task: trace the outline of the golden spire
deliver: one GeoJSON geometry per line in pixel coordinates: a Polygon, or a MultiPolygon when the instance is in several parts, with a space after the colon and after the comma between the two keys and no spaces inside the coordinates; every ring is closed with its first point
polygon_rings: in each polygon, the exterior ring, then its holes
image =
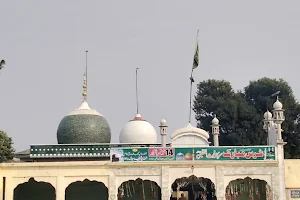
{"type": "Polygon", "coordinates": [[[84,74],[83,83],[83,94],[82,92],[83,100],[86,101],[87,99],[87,84],[86,73],[84,74]]]}

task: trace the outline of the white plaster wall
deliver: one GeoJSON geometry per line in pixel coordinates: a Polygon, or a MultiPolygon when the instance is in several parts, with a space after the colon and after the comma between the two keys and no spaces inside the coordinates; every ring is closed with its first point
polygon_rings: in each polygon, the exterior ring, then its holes
{"type": "Polygon", "coordinates": [[[114,187],[114,190],[111,190],[110,197],[110,199],[114,200],[117,196],[118,188],[123,182],[130,180],[135,180],[138,178],[140,178],[144,180],[150,180],[156,182],[161,188],[161,167],[159,166],[146,167],[148,166],[141,167],[135,163],[130,163],[127,167],[111,168],[111,172],[115,180],[110,186],[114,187]]]}
{"type": "MultiPolygon", "coordinates": [[[[168,200],[170,196],[171,188],[172,183],[178,178],[184,177],[188,177],[192,174],[199,177],[209,178],[216,186],[218,200],[224,200],[225,190],[229,182],[238,178],[244,178],[248,176],[253,179],[257,178],[268,182],[272,189],[274,196],[274,200],[278,199],[279,194],[278,190],[279,186],[278,171],[278,167],[274,164],[269,165],[261,163],[254,164],[249,162],[245,163],[222,162],[185,162],[155,163],[126,163],[94,162],[62,162],[58,163],[30,163],[0,164],[1,178],[6,176],[6,200],[13,200],[13,190],[17,185],[27,181],[31,176],[37,181],[42,181],[51,183],[56,188],[57,200],[64,200],[65,190],[70,183],[78,181],[83,181],[84,179],[95,180],[103,183],[109,188],[109,200],[117,200],[117,189],[124,181],[133,180],[139,178],[156,182],[162,188],[162,200],[168,200]],[[190,166],[194,166],[193,172],[190,166]]],[[[1,179],[0,185],[3,183],[1,179]]],[[[2,188],[0,187],[1,194],[2,188]]]]}
{"type": "Polygon", "coordinates": [[[198,177],[208,178],[209,179],[215,184],[216,179],[215,168],[216,167],[210,166],[212,167],[199,166],[195,166],[194,164],[194,168],[193,173],[191,167],[192,165],[188,166],[182,167],[170,167],[169,170],[169,179],[170,187],[177,178],[186,177],[190,177],[188,176],[194,175],[198,177]]]}
{"type": "Polygon", "coordinates": [[[119,176],[116,178],[117,188],[124,182],[131,180],[135,180],[139,178],[144,180],[148,180],[156,182],[161,188],[161,183],[160,178],[161,180],[160,176],[119,176]]]}
{"type": "Polygon", "coordinates": [[[278,171],[278,167],[259,166],[259,165],[253,166],[249,165],[244,167],[240,166],[217,166],[216,170],[217,194],[218,200],[224,200],[225,198],[225,191],[227,186],[229,182],[238,178],[242,178],[243,179],[247,177],[249,177],[253,179],[257,178],[263,180],[265,180],[271,187],[273,194],[273,200],[279,200],[279,186],[278,171]]]}
{"type": "MultiPolygon", "coordinates": [[[[64,200],[65,190],[71,182],[82,181],[85,179],[94,180],[104,183],[108,188],[109,180],[109,170],[100,162],[95,163],[91,162],[90,165],[85,162],[70,163],[63,162],[65,163],[16,163],[7,165],[1,169],[1,177],[6,177],[6,187],[5,200],[13,200],[13,193],[15,188],[20,184],[27,182],[32,176],[37,182],[41,181],[50,183],[56,190],[57,200],[64,200]]],[[[2,179],[0,182],[2,183],[2,179]]]]}
{"type": "Polygon", "coordinates": [[[204,139],[201,137],[197,135],[182,135],[178,137],[177,137],[172,140],[172,147],[193,147],[208,146],[208,142],[204,139]]]}

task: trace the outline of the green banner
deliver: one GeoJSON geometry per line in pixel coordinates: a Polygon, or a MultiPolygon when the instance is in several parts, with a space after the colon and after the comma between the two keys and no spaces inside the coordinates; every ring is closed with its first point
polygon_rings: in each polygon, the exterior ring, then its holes
{"type": "Polygon", "coordinates": [[[275,147],[224,147],[221,147],[217,148],[194,148],[194,160],[246,160],[276,160],[275,157],[275,147]]]}
{"type": "Polygon", "coordinates": [[[110,156],[112,162],[138,162],[161,161],[217,161],[215,160],[223,161],[227,161],[250,160],[257,161],[276,160],[276,156],[275,147],[271,146],[263,146],[261,147],[215,147],[193,148],[161,148],[157,147],[147,148],[111,148],[110,156]]]}

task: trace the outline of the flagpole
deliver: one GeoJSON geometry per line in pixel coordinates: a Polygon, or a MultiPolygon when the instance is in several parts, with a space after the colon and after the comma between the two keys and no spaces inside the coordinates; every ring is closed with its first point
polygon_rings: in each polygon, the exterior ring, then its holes
{"type": "MultiPolygon", "coordinates": [[[[192,69],[190,79],[190,94],[189,109],[189,123],[191,123],[191,119],[192,103],[192,85],[194,81],[193,74],[193,72],[194,68],[192,63],[192,69]]],[[[195,53],[196,53],[198,41],[199,28],[197,31],[196,41],[195,48],[195,53]]],[[[194,60],[193,58],[193,62],[194,64],[194,60]]]]}
{"type": "Polygon", "coordinates": [[[189,123],[191,123],[191,117],[192,103],[191,104],[192,100],[192,83],[194,82],[193,78],[192,74],[193,76],[193,68],[192,70],[190,80],[190,94],[189,109],[189,123]]]}
{"type": "Polygon", "coordinates": [[[139,68],[136,68],[136,111],[138,115],[139,113],[139,108],[138,93],[138,72],[139,68]]]}
{"type": "MultiPolygon", "coordinates": [[[[86,50],[86,67],[85,72],[86,70],[85,74],[86,78],[86,92],[87,94],[87,90],[88,78],[88,69],[87,62],[88,50],[86,50]]],[[[87,97],[86,95],[86,99],[87,101],[87,97]]]]}

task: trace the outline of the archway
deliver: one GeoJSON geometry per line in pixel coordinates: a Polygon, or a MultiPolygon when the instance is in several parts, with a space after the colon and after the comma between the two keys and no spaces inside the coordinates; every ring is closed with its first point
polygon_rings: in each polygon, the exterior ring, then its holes
{"type": "Polygon", "coordinates": [[[272,200],[272,195],[271,188],[266,181],[258,179],[252,179],[249,177],[247,177],[243,179],[237,179],[232,181],[228,184],[226,188],[225,195],[226,200],[272,200]]]}
{"type": "Polygon", "coordinates": [[[173,192],[171,198],[169,199],[174,200],[176,200],[179,196],[183,194],[187,198],[185,199],[194,200],[215,200],[216,198],[215,184],[209,179],[207,178],[193,176],[179,178],[175,180],[171,187],[173,192]]]}
{"type": "Polygon", "coordinates": [[[29,181],[18,185],[14,190],[13,199],[16,200],[55,200],[56,198],[56,194],[55,189],[50,183],[44,182],[37,182],[34,178],[30,178],[29,181]]]}
{"type": "Polygon", "coordinates": [[[161,189],[159,185],[156,182],[148,180],[143,180],[139,178],[137,178],[139,179],[126,181],[121,184],[118,189],[118,200],[161,200],[161,189]]]}
{"type": "Polygon", "coordinates": [[[83,181],[79,181],[71,183],[66,189],[65,192],[65,200],[108,200],[108,189],[102,182],[92,181],[86,179],[83,181]]]}

